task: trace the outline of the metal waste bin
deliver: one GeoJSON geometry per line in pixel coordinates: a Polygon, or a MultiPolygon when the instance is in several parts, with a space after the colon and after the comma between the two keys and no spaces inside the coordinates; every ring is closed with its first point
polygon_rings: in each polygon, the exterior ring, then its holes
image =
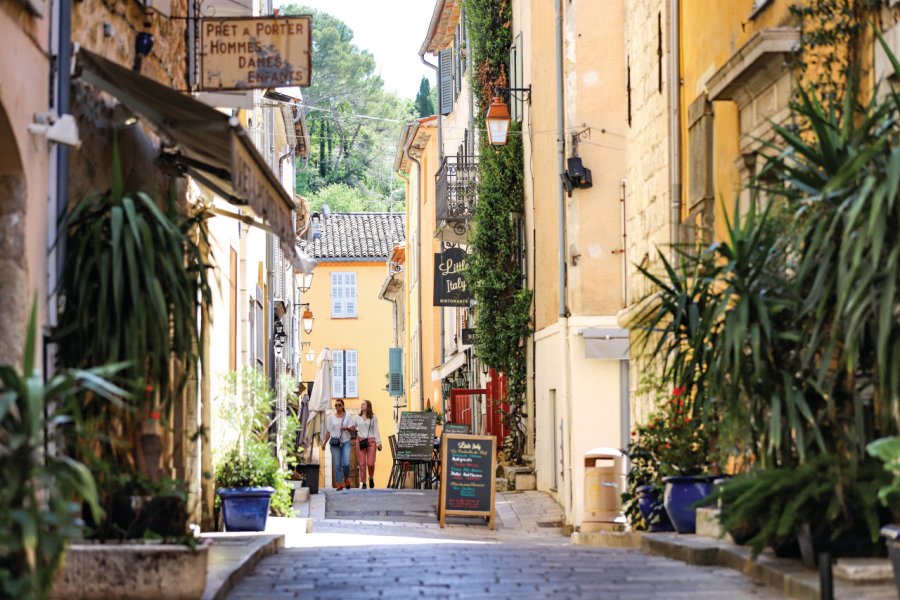
{"type": "Polygon", "coordinates": [[[626,490],[626,459],[622,452],[613,448],[595,448],[584,455],[584,508],[580,531],[619,531],[623,529],[626,521],[622,512],[621,495],[626,490]]]}

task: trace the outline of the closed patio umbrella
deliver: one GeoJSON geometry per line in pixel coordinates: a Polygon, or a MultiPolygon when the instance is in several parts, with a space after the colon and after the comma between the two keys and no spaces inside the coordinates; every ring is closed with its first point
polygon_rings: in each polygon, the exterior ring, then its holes
{"type": "Polygon", "coordinates": [[[332,368],[333,364],[331,350],[325,347],[320,354],[317,361],[317,368],[314,382],[308,404],[309,417],[306,426],[304,439],[313,439],[321,434],[324,415],[331,405],[332,385],[332,368]]]}

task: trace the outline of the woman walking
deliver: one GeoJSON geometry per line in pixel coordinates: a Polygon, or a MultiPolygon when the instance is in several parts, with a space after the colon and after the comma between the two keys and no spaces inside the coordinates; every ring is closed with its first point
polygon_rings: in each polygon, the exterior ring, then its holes
{"type": "Polygon", "coordinates": [[[354,420],[345,412],[343,400],[337,399],[335,403],[335,414],[326,417],[326,432],[322,447],[324,451],[326,444],[330,445],[332,460],[335,471],[335,489],[340,490],[349,486],[351,434],[351,429],[354,420]]]}
{"type": "Polygon", "coordinates": [[[368,468],[368,488],[374,489],[374,477],[376,454],[376,447],[379,452],[382,448],[377,419],[373,413],[371,401],[362,400],[360,405],[359,414],[355,419],[354,425],[356,430],[358,443],[357,452],[359,468],[359,475],[362,489],[366,489],[366,471],[368,468]]]}

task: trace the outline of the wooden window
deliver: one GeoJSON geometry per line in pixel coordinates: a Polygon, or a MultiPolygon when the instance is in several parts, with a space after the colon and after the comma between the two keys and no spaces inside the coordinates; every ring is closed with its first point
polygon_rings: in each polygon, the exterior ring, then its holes
{"type": "Polygon", "coordinates": [[[354,318],[357,316],[356,287],[356,272],[332,272],[331,279],[332,318],[354,318]]]}
{"type": "Polygon", "coordinates": [[[689,172],[688,193],[688,201],[689,217],[684,225],[683,239],[692,245],[705,245],[712,242],[714,210],[713,139],[714,113],[712,104],[704,93],[688,106],[688,168],[689,172]]]}

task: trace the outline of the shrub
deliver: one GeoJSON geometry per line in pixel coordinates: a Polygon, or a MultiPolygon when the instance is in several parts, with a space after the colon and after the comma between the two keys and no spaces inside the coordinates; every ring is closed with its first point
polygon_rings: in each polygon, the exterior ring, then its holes
{"type": "Polygon", "coordinates": [[[291,516],[290,487],[286,480],[287,472],[279,467],[277,459],[272,453],[268,445],[250,440],[246,445],[243,452],[236,446],[228,451],[216,467],[215,480],[216,488],[251,487],[261,487],[270,486],[275,489],[270,506],[272,514],[279,516],[291,516]]]}

